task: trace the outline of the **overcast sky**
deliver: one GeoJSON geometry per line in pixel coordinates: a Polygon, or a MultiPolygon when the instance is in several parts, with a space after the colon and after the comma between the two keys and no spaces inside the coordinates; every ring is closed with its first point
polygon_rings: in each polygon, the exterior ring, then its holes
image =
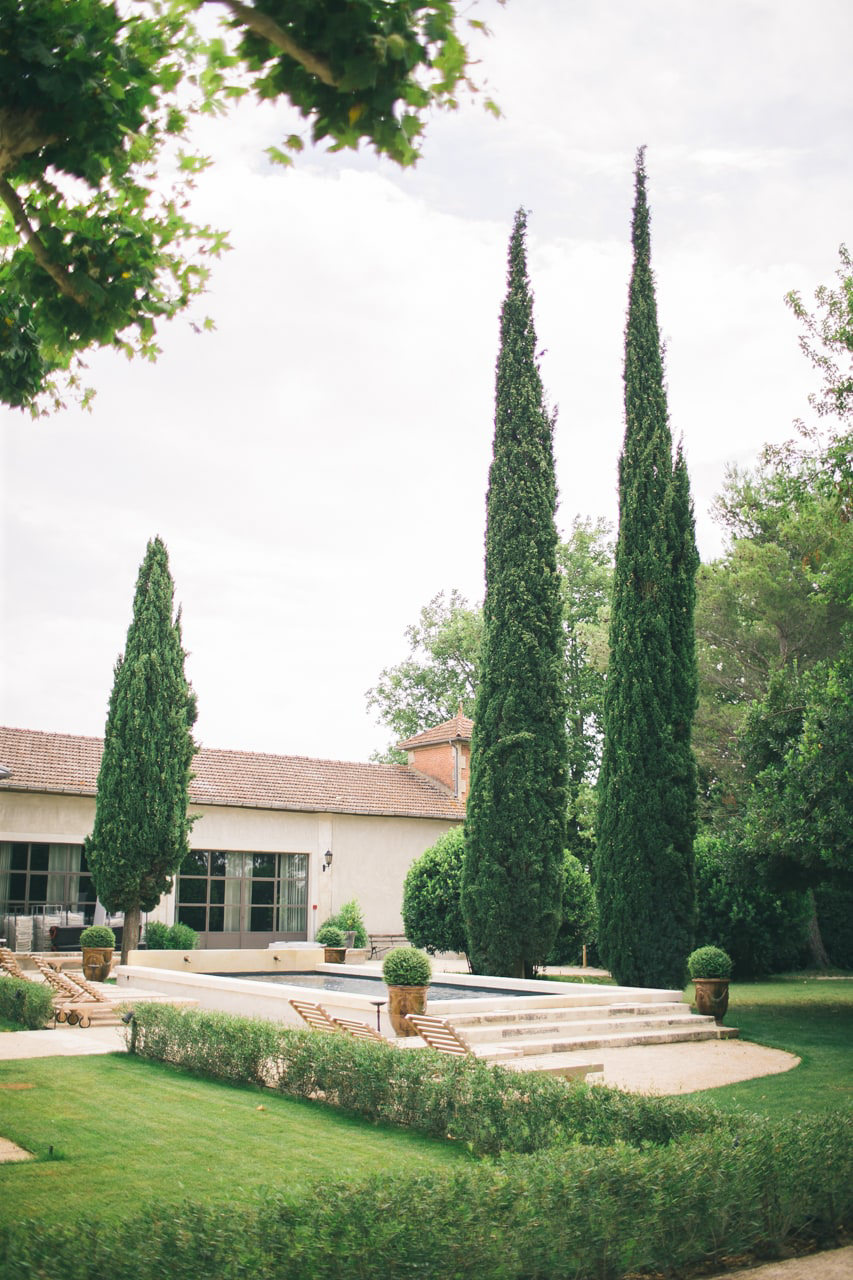
{"type": "Polygon", "coordinates": [[[200,712],[196,734],[203,745],[363,760],[389,737],[365,710],[365,694],[383,667],[405,657],[404,629],[436,592],[456,586],[472,600],[482,598],[485,494],[493,428],[493,379],[509,232],[516,207],[529,209],[529,259],[545,389],[559,412],[555,438],[562,533],[577,515],[616,519],[616,468],[623,434],[621,367],[635,150],[645,143],[660,325],[665,336],[672,433],[685,441],[703,559],[719,554],[722,539],[707,513],[729,463],[750,464],[764,443],[787,439],[815,384],[783,295],[832,282],[840,242],[851,242],[853,116],[849,58],[853,35],[851,0],[719,0],[712,5],[657,0],[482,0],[473,15],[489,19],[493,38],[477,46],[478,72],[505,113],[498,122],[476,105],[432,119],[421,165],[405,172],[371,156],[306,151],[288,171],[268,166],[262,150],[301,125],[284,111],[247,105],[199,138],[220,161],[200,182],[195,216],[231,230],[232,251],[215,266],[206,306],[217,332],[198,337],[181,318],[160,332],[163,356],[153,367],[102,352],[88,362],[98,396],[90,415],[73,408],[41,422],[2,409],[2,721],[11,726],[102,735],[115,658],[124,646],[136,575],[150,536],[167,541],[200,712]]]}

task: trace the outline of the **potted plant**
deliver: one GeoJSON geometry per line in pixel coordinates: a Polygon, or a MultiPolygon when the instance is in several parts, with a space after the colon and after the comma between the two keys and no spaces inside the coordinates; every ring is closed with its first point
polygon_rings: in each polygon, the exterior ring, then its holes
{"type": "Polygon", "coordinates": [[[693,951],[687,959],[688,972],[694,984],[696,1009],[701,1014],[714,1016],[717,1023],[721,1023],[728,1007],[729,983],[732,967],[732,961],[728,954],[719,947],[707,945],[693,951]]]}
{"type": "Polygon", "coordinates": [[[346,954],[345,939],[343,931],[333,925],[326,923],[317,931],[316,942],[324,947],[324,959],[326,963],[344,963],[346,954]]]}
{"type": "Polygon", "coordinates": [[[382,970],[384,979],[389,989],[389,1017],[397,1036],[411,1036],[417,1034],[405,1018],[408,1013],[422,1014],[426,1013],[427,993],[431,975],[431,964],[427,954],[413,947],[392,948],[385,957],[382,970]]]}
{"type": "Polygon", "coordinates": [[[116,941],[114,931],[106,925],[93,925],[84,929],[80,936],[80,943],[83,955],[83,973],[88,980],[105,981],[109,975],[116,941]]]}

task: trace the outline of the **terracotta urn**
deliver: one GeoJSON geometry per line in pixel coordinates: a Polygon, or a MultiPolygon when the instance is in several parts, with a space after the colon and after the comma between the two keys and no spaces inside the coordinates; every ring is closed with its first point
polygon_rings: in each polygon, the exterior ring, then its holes
{"type": "Polygon", "coordinates": [[[106,981],[109,975],[115,948],[91,947],[82,947],[82,964],[84,976],[90,981],[106,981]]]}
{"type": "Polygon", "coordinates": [[[388,985],[389,1001],[388,1012],[392,1026],[396,1034],[401,1037],[413,1036],[417,1034],[413,1027],[405,1020],[408,1013],[426,1014],[428,986],[396,986],[388,985]]]}
{"type": "Polygon", "coordinates": [[[695,991],[695,1003],[699,1014],[713,1016],[717,1023],[721,1023],[727,1011],[729,996],[729,978],[697,978],[693,979],[695,991]]]}
{"type": "Polygon", "coordinates": [[[329,963],[344,964],[346,955],[346,948],[342,947],[324,947],[324,962],[329,963]]]}

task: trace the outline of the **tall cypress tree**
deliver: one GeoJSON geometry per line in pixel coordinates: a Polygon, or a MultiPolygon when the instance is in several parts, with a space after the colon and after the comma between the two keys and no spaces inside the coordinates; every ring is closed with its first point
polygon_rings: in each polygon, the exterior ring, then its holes
{"type": "Polygon", "coordinates": [[[159,537],[150,542],[139,573],[124,655],[117,660],[107,717],[103,755],[98,780],[94,830],[84,846],[99,898],[108,911],[124,911],[122,961],[138,942],[141,911],[150,911],[168,889],[188,849],[189,820],[187,810],[191,760],[196,749],[191,731],[196,715],[196,698],[185,676],[179,612],[173,620],[173,586],[166,547],[159,537]]]}
{"type": "Polygon", "coordinates": [[[552,446],[553,424],[546,407],[536,359],[532,304],[525,254],[526,215],[518,211],[509,245],[508,288],[502,311],[496,378],[495,435],[487,501],[486,583],[480,681],[475,705],[462,898],[470,955],[475,972],[523,977],[544,961],[560,923],[567,798],[567,759],[560,595],[556,559],[556,488],[552,446]]]}
{"type": "Polygon", "coordinates": [[[693,608],[697,562],[687,471],[680,450],[674,467],[651,261],[644,151],[637,156],[632,234],[634,258],[626,329],[624,383],[626,428],[619,468],[619,521],[605,706],[605,736],[600,781],[598,840],[594,864],[601,954],[620,984],[680,988],[684,979],[686,957],[692,947],[695,904],[693,869],[696,777],[689,736],[696,699],[693,608]]]}

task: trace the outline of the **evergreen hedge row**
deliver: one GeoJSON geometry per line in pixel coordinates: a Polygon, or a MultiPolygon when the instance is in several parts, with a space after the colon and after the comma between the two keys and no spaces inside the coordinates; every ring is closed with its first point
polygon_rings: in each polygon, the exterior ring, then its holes
{"type": "Polygon", "coordinates": [[[535,1152],[570,1143],[584,1143],[592,1146],[666,1144],[677,1138],[718,1128],[728,1131],[735,1122],[712,1106],[627,1094],[600,1086],[572,1085],[554,1077],[519,1073],[471,1058],[454,1058],[427,1050],[408,1051],[342,1036],[288,1028],[266,1021],[202,1010],[147,1003],[136,1006],[134,1040],[136,1053],[224,1080],[267,1086],[293,1098],[317,1098],[376,1123],[394,1124],[428,1136],[458,1140],[477,1156],[535,1152]]]}
{"type": "Polygon", "coordinates": [[[604,1150],[578,1146],[472,1164],[454,1171],[379,1173],[362,1183],[328,1182],[311,1197],[270,1196],[251,1206],[153,1206],[121,1222],[76,1224],[18,1223],[0,1234],[0,1264],[18,1280],[34,1280],[61,1275],[64,1280],[114,1280],[132,1258],[135,1280],[239,1280],[338,1280],[343,1275],[361,1280],[407,1280],[445,1276],[460,1280],[613,1280],[643,1271],[672,1273],[748,1250],[772,1256],[796,1233],[807,1230],[825,1242],[834,1238],[853,1210],[853,1118],[836,1116],[776,1124],[747,1119],[737,1135],[722,1128],[657,1147],[636,1148],[621,1143],[604,1150]]]}
{"type": "Polygon", "coordinates": [[[29,1029],[41,1029],[53,1016],[53,996],[50,987],[39,982],[2,975],[0,979],[0,1015],[6,1020],[29,1029]]]}

